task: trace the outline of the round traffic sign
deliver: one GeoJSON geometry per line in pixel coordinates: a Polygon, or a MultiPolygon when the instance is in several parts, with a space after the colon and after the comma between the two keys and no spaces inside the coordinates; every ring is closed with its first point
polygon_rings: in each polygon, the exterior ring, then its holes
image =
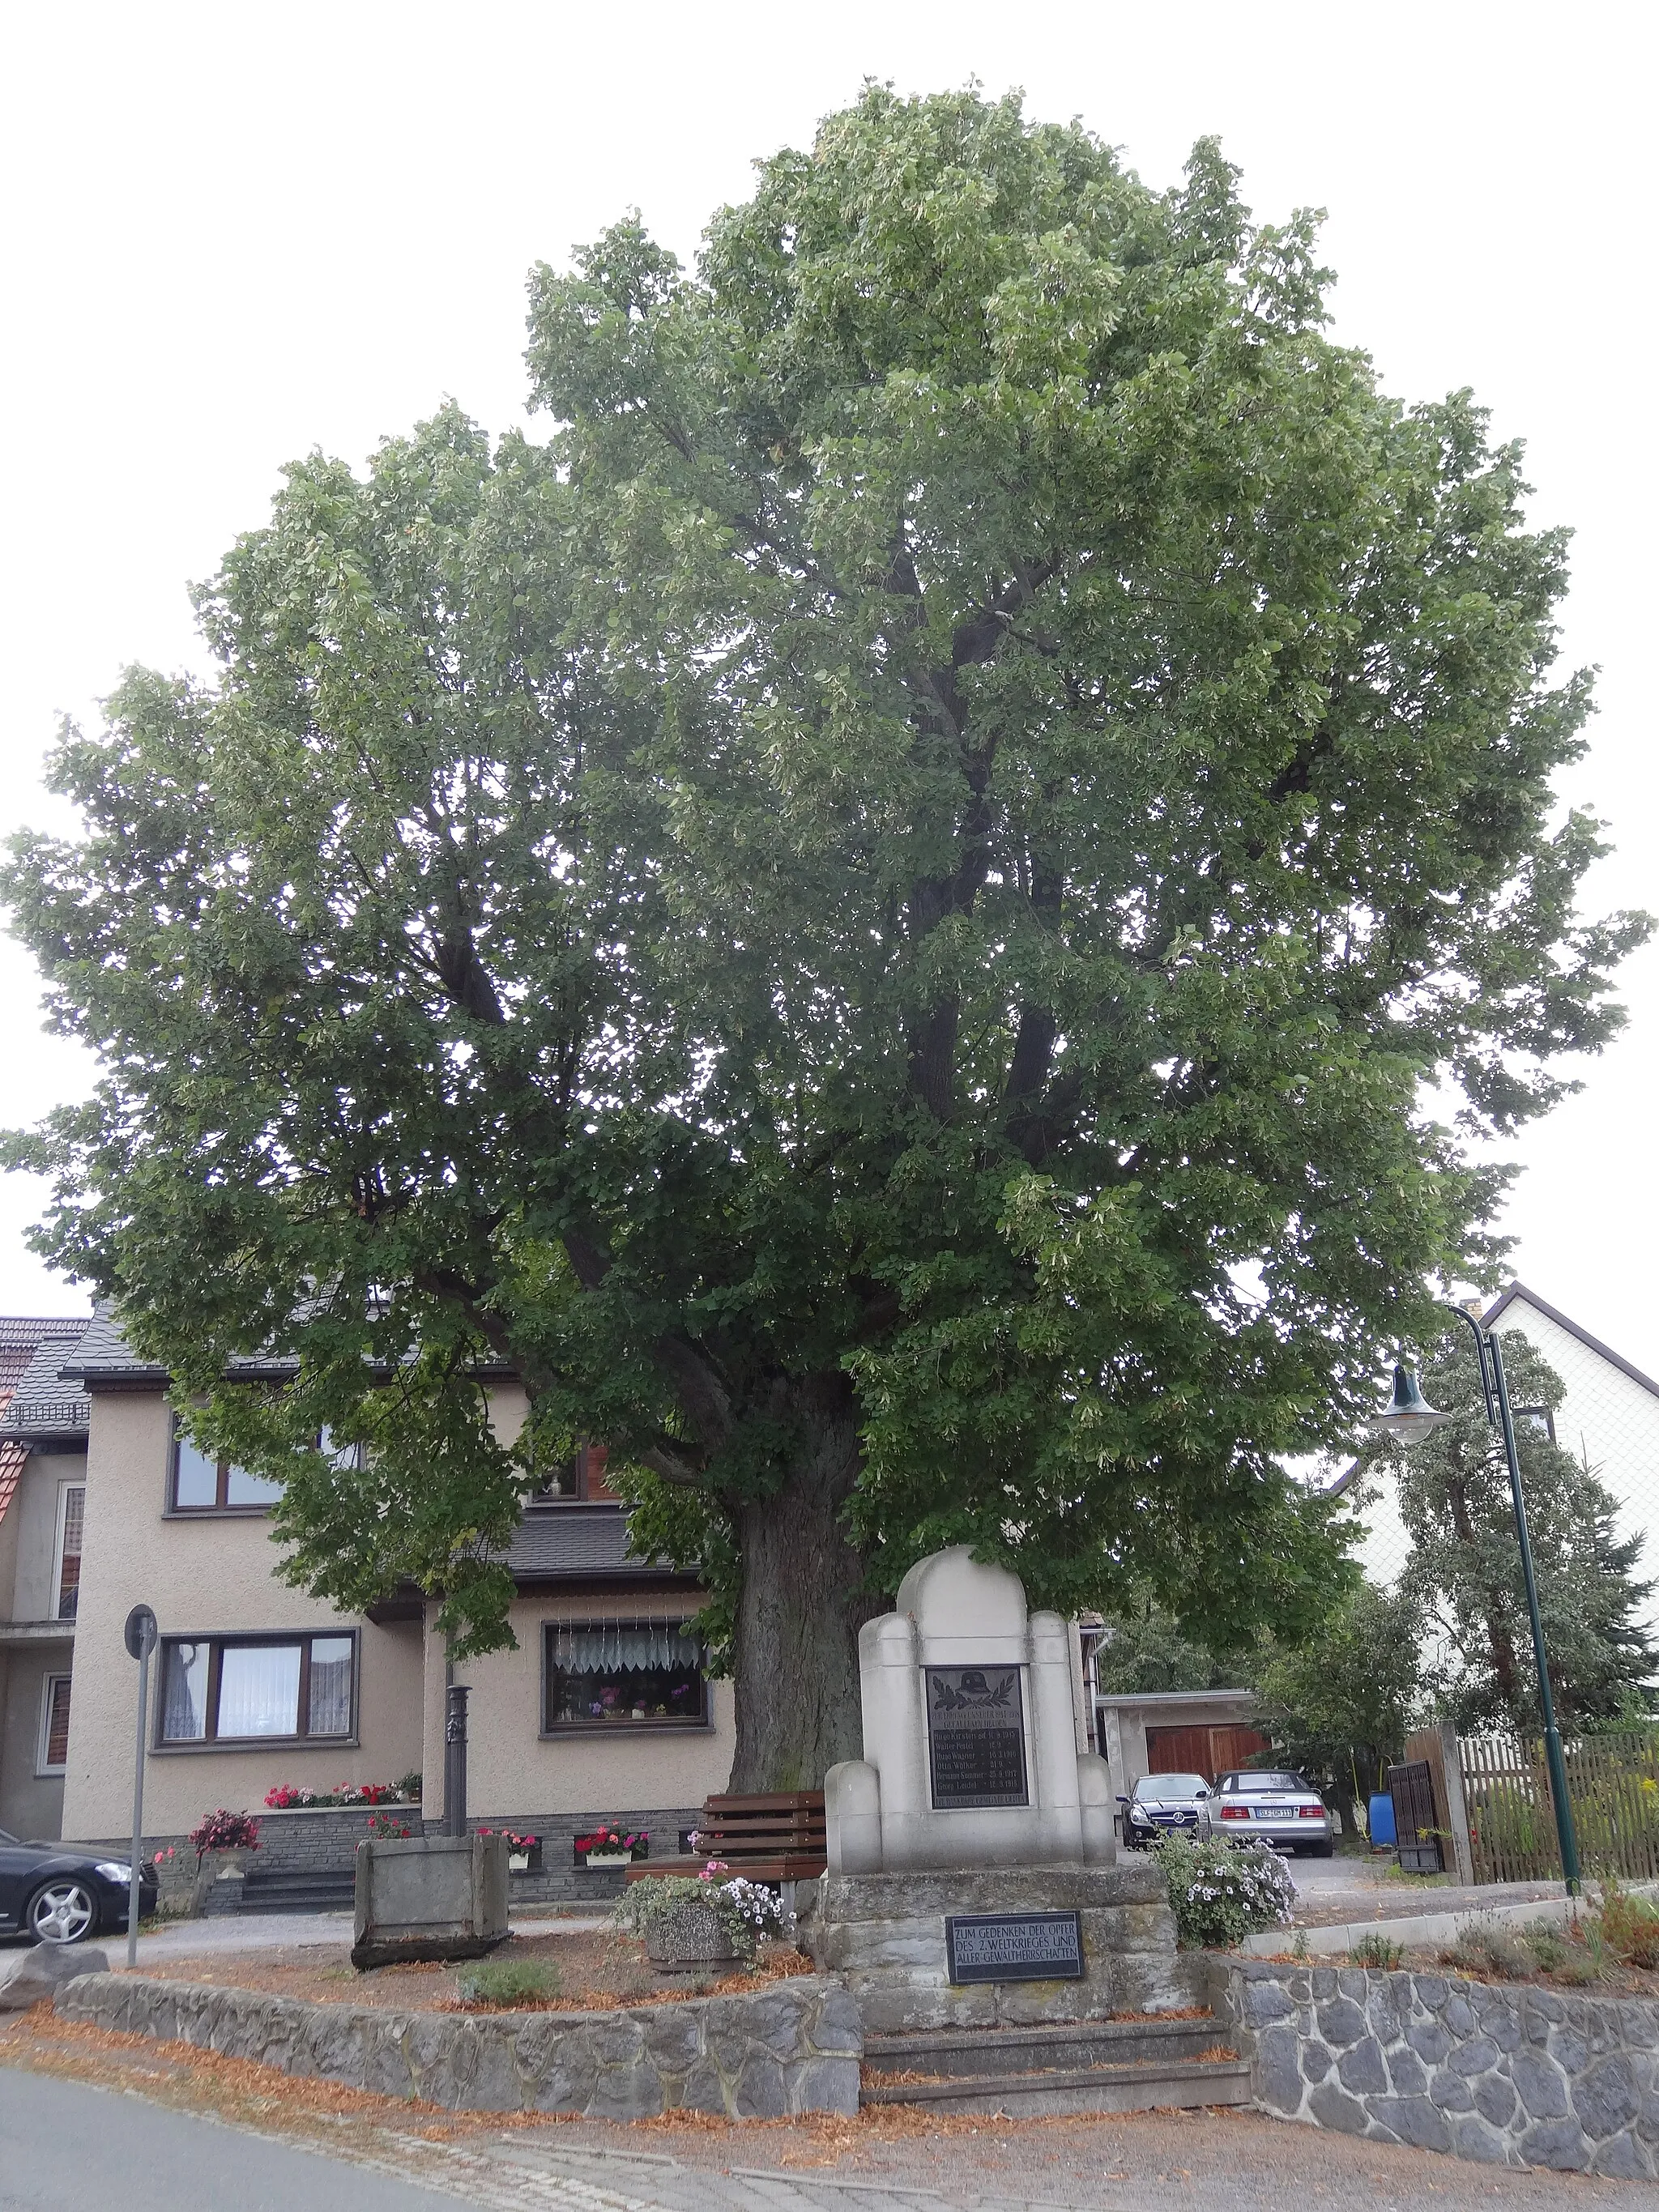
{"type": "Polygon", "coordinates": [[[141,1660],[149,1656],[155,1650],[158,1636],[157,1617],[148,1605],[138,1604],[131,1610],[125,1623],[124,1638],[127,1651],[136,1660],[141,1660]]]}

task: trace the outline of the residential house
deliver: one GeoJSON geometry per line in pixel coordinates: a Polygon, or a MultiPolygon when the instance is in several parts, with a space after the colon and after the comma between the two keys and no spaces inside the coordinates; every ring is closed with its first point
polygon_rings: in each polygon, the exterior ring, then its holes
{"type": "MultiPolygon", "coordinates": [[[[1517,1419],[1546,1427],[1557,1443],[1589,1464],[1617,1502],[1616,1529],[1620,1536],[1638,1535],[1645,1543],[1638,1570],[1659,1577],[1659,1383],[1534,1291],[1519,1282],[1510,1285],[1482,1316],[1486,1325],[1501,1336],[1512,1332],[1523,1335],[1560,1377],[1565,1394],[1555,1409],[1519,1404],[1513,1407],[1517,1419]]],[[[1406,1566],[1411,1548],[1390,1477],[1385,1472],[1374,1480],[1363,1510],[1367,1532],[1358,1554],[1368,1576],[1382,1586],[1392,1586],[1406,1566]]],[[[1352,1486],[1358,1470],[1353,1469],[1334,1486],[1339,1493],[1352,1486]]]]}
{"type": "MultiPolygon", "coordinates": [[[[259,1811],[274,1787],[319,1790],[422,1774],[426,1820],[443,1816],[445,1692],[452,1676],[433,1603],[411,1589],[362,1614],[345,1614],[279,1578],[270,1517],[277,1486],[204,1455],[179,1433],[166,1396],[166,1372],[137,1359],[106,1316],[40,1346],[29,1374],[62,1424],[51,1449],[75,1452],[84,1514],[73,1638],[53,1645],[65,1674],[60,1779],[25,1821],[4,1818],[10,1768],[0,1769],[0,1823],[79,1840],[116,1839],[130,1820],[138,1674],[121,1634],[129,1609],[142,1601],[155,1612],[161,1640],[146,1752],[145,1828],[152,1838],[180,1836],[217,1805],[259,1811]]],[[[702,1601],[695,1577],[629,1554],[624,1508],[603,1484],[604,1452],[585,1451],[525,1513],[507,1559],[517,1585],[510,1615],[518,1648],[456,1665],[452,1678],[471,1686],[468,1807],[472,1823],[562,1837],[610,1817],[647,1830],[658,1855],[672,1854],[707,1795],[725,1786],[734,1743],[730,1684],[709,1680],[690,1620],[702,1601]]],[[[505,1370],[490,1384],[497,1430],[510,1437],[526,1412],[522,1389],[505,1370]]],[[[20,1552],[27,1547],[44,1617],[52,1570],[20,1522],[20,1552]]],[[[21,1387],[0,1436],[21,1447],[33,1436],[21,1387]]],[[[35,1478],[27,1527],[44,1530],[52,1510],[46,1475],[35,1478]]],[[[33,1656],[37,1710],[46,1660],[33,1656]]],[[[33,1443],[25,1474],[48,1453],[33,1443]]],[[[249,1363],[249,1382],[277,1376],[249,1363]]]]}
{"type": "Polygon", "coordinates": [[[83,1319],[0,1317],[0,1830],[30,1838],[59,1833],[70,1707],[70,1686],[76,1633],[85,1487],[85,1400],[59,1380],[59,1366],[88,1324],[83,1319]]]}

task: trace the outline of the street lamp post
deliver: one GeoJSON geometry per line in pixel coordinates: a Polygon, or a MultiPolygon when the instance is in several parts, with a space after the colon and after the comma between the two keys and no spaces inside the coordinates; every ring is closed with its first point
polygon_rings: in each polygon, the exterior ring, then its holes
{"type": "MultiPolygon", "coordinates": [[[[1560,1738],[1554,1716],[1547,1655],[1516,1442],[1513,1417],[1498,1337],[1461,1306],[1446,1307],[1468,1327],[1474,1339],[1489,1427],[1500,1431],[1504,1448],[1537,1671],[1546,1756],[1565,1880],[1569,1893],[1577,1894],[1581,1887],[1581,1870],[1560,1738]]],[[[1408,1447],[1451,1416],[1432,1408],[1423,1396],[1415,1375],[1403,1365],[1396,1368],[1393,1400],[1373,1423],[1408,1447]]]]}

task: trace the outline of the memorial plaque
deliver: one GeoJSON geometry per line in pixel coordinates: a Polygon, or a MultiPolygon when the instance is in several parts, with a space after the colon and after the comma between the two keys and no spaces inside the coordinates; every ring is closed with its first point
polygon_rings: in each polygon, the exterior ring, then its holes
{"type": "Polygon", "coordinates": [[[945,1923],[949,1981],[953,1984],[996,1981],[1028,1981],[1083,1978],[1085,1972],[1079,1912],[1070,1911],[946,1916],[945,1923]]]}
{"type": "Polygon", "coordinates": [[[975,1668],[926,1668],[932,1798],[935,1810],[1024,1806],[1029,1805],[1019,1666],[975,1668]]]}

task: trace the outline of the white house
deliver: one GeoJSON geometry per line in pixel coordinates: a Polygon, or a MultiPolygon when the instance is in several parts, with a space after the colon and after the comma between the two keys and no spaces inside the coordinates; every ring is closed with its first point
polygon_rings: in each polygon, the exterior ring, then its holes
{"type": "MultiPolygon", "coordinates": [[[[1514,1283],[1482,1316],[1486,1326],[1500,1334],[1521,1334],[1560,1377],[1565,1394],[1554,1413],[1517,1402],[1516,1416],[1548,1427],[1559,1445],[1589,1464],[1617,1502],[1618,1534],[1640,1536],[1645,1541],[1638,1571],[1659,1575],[1659,1383],[1523,1284],[1514,1283]]],[[[1405,1567],[1410,1547],[1399,1512],[1392,1479],[1385,1471],[1373,1479],[1374,1493],[1363,1510],[1367,1533],[1358,1554],[1368,1576],[1381,1585],[1392,1585],[1405,1567]]],[[[1352,1470],[1335,1487],[1341,1492],[1355,1479],[1352,1470]]]]}

